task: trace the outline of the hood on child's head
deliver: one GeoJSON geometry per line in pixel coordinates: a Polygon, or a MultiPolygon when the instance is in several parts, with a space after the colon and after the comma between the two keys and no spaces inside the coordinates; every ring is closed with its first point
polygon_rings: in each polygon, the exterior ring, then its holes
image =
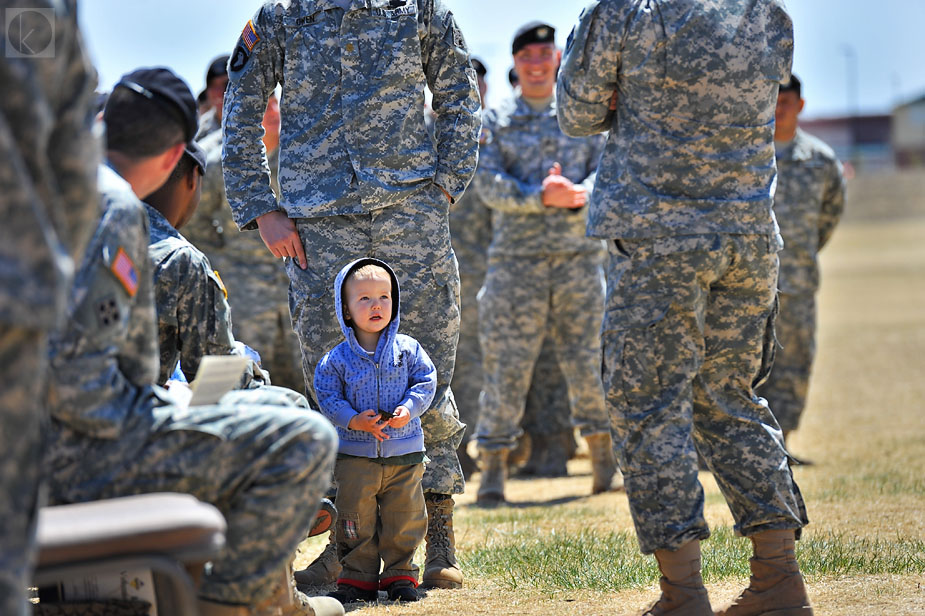
{"type": "Polygon", "coordinates": [[[360,346],[356,342],[353,330],[344,318],[344,303],[343,299],[345,283],[351,273],[366,265],[376,265],[387,271],[390,277],[392,289],[392,311],[391,320],[385,331],[383,337],[391,341],[398,331],[400,318],[400,293],[398,280],[393,270],[386,262],[370,257],[364,257],[353,261],[342,268],[336,277],[334,284],[334,301],[336,315],[342,331],[346,339],[351,342],[351,346],[360,346]]]}

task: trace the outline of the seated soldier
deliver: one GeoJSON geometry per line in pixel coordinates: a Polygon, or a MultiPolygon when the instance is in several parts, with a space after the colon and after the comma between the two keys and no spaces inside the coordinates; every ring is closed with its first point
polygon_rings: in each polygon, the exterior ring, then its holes
{"type": "MultiPolygon", "coordinates": [[[[233,338],[230,310],[224,285],[217,271],[213,270],[207,257],[177,231],[189,221],[198,206],[206,163],[206,153],[194,142],[187,145],[182,156],[164,185],[145,199],[150,231],[148,252],[153,268],[155,308],[157,313],[160,362],[159,384],[165,384],[179,365],[186,381],[192,382],[204,355],[247,355],[249,349],[233,338]]],[[[259,367],[251,365],[242,385],[246,388],[269,383],[269,378],[259,367]]]]}
{"type": "Polygon", "coordinates": [[[336,448],[336,434],[324,418],[271,388],[229,392],[216,405],[188,407],[156,384],[158,365],[151,269],[148,253],[148,219],[141,201],[163,185],[196,132],[196,102],[186,84],[165,68],[137,70],[122,77],[104,108],[107,164],[99,168],[102,217],[84,255],[68,303],[66,325],[50,340],[49,405],[51,416],[46,474],[52,503],[63,504],[157,491],[187,492],[218,507],[227,520],[227,547],[204,574],[200,588],[200,614],[237,616],[343,614],[342,606],[330,598],[308,598],[293,589],[288,571],[296,546],[303,539],[323,494],[330,483],[336,448]]]}

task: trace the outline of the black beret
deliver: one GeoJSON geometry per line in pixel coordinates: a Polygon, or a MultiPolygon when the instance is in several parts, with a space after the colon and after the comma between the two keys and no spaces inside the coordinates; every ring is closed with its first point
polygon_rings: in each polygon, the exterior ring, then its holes
{"type": "Polygon", "coordinates": [[[483,63],[478,58],[472,57],[471,62],[473,68],[479,77],[484,78],[487,73],[487,69],[483,63]]]}
{"type": "Polygon", "coordinates": [[[190,157],[198,166],[202,174],[204,174],[206,169],[206,153],[200,145],[197,142],[193,141],[186,144],[184,154],[190,157]]]}
{"type": "Polygon", "coordinates": [[[535,43],[555,43],[555,28],[552,26],[543,22],[533,21],[521,27],[515,34],[512,45],[512,55],[517,53],[521,49],[527,45],[535,43]]]}
{"type": "Polygon", "coordinates": [[[184,130],[187,142],[192,140],[198,130],[198,108],[196,100],[186,83],[169,69],[161,67],[139,69],[123,76],[115,87],[125,87],[150,100],[179,112],[184,124],[184,130]]]}
{"type": "Polygon", "coordinates": [[[214,79],[218,77],[227,76],[228,74],[228,69],[227,67],[230,56],[227,54],[216,57],[210,64],[207,70],[206,81],[207,86],[214,79]]]}

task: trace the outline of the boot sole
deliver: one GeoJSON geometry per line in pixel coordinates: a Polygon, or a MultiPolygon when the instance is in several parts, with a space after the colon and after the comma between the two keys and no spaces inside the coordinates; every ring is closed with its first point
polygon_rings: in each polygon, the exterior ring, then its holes
{"type": "Polygon", "coordinates": [[[438,579],[423,579],[420,585],[421,589],[459,589],[463,587],[463,583],[453,581],[438,579]]]}
{"type": "Polygon", "coordinates": [[[760,616],[813,616],[813,609],[809,606],[803,606],[805,607],[789,608],[762,612],[760,616]]]}

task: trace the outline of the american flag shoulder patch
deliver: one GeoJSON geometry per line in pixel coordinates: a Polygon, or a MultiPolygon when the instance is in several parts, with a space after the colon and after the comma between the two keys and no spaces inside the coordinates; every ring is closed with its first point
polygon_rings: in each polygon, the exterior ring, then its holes
{"type": "Polygon", "coordinates": [[[256,32],[252,20],[249,20],[242,32],[241,39],[247,48],[249,52],[253,50],[254,46],[259,42],[260,38],[256,32]]]}
{"type": "Polygon", "coordinates": [[[137,292],[139,284],[137,271],[133,262],[122,246],[120,246],[115,257],[112,262],[110,269],[118,281],[119,281],[130,297],[134,297],[137,292]]]}

